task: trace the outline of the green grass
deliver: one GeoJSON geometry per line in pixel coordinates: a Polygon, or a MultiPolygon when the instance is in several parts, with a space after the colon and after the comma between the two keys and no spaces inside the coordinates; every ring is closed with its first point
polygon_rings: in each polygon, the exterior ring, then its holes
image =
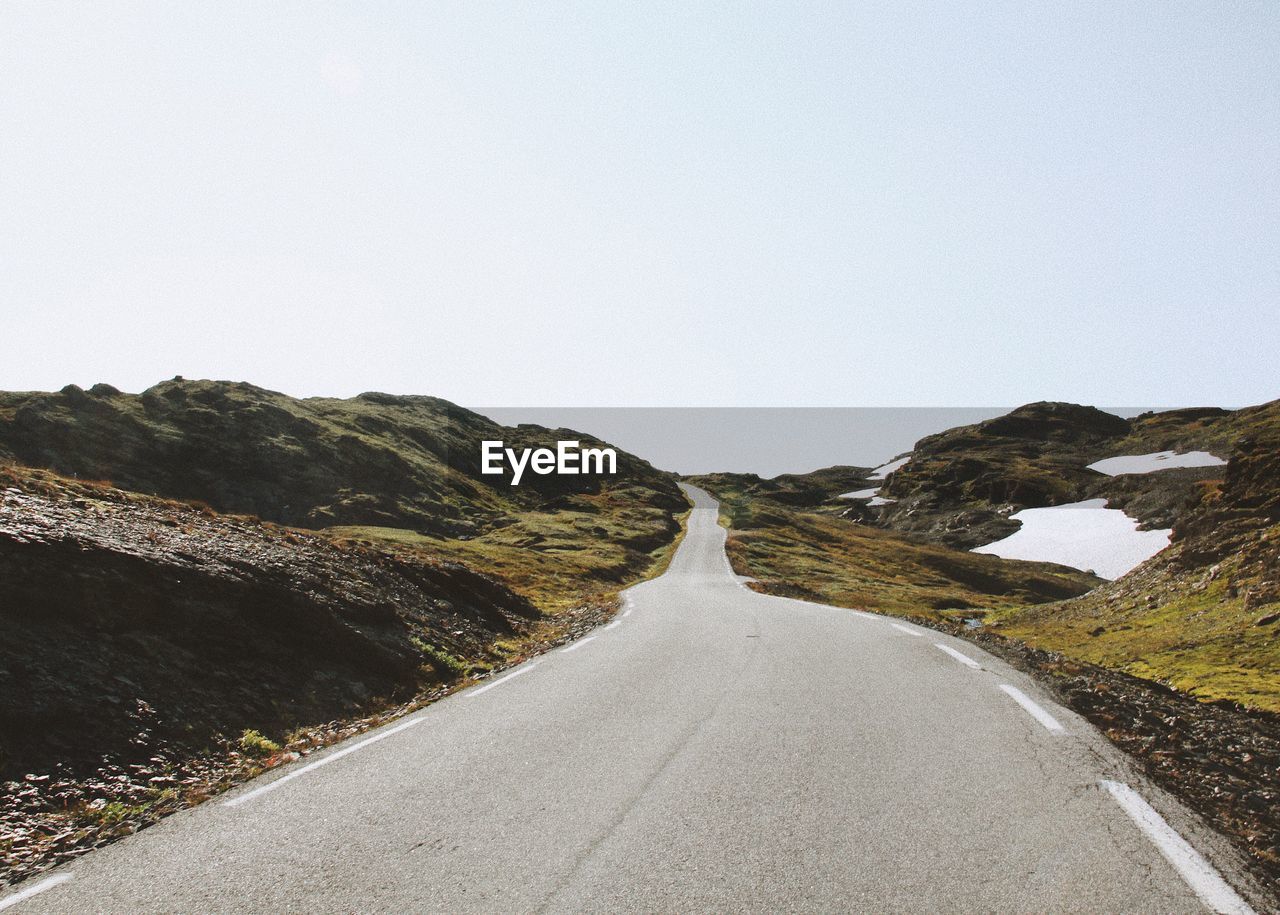
{"type": "Polygon", "coordinates": [[[247,755],[257,758],[264,758],[280,751],[281,748],[279,744],[267,738],[257,730],[251,729],[245,729],[237,742],[239,749],[247,755]]]}
{"type": "Polygon", "coordinates": [[[461,659],[440,648],[417,637],[411,637],[410,641],[422,652],[427,665],[434,674],[442,680],[447,682],[458,679],[467,674],[469,670],[469,665],[461,659]]]}
{"type": "MultiPolygon", "coordinates": [[[[1002,614],[995,622],[998,631],[1032,645],[1163,683],[1202,700],[1228,699],[1252,707],[1280,712],[1280,624],[1257,625],[1262,615],[1280,609],[1276,604],[1247,608],[1241,581],[1249,572],[1238,568],[1240,560],[1235,555],[1222,562],[1213,581],[1203,581],[1204,575],[1182,576],[1161,566],[1135,580],[1111,585],[1078,601],[1002,614]]],[[[1268,538],[1280,537],[1280,525],[1265,533],[1268,538]]]]}
{"type": "Polygon", "coordinates": [[[500,579],[531,600],[542,612],[552,615],[588,602],[611,600],[624,588],[651,575],[668,562],[680,532],[679,519],[620,488],[566,499],[566,507],[554,512],[531,511],[512,514],[506,524],[469,540],[450,539],[398,528],[376,527],[339,527],[326,530],[332,536],[384,545],[393,544],[461,562],[500,579]]]}

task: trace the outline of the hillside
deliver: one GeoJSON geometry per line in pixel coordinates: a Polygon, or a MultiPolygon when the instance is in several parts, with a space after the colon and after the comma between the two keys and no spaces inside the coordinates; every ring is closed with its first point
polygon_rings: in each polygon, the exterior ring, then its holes
{"type": "Polygon", "coordinates": [[[296,726],[357,714],[410,697],[422,686],[457,676],[432,664],[433,654],[477,661],[491,656],[493,642],[528,634],[540,616],[534,605],[499,581],[460,564],[420,554],[377,551],[257,521],[16,468],[0,469],[0,670],[0,776],[95,765],[105,754],[125,763],[142,761],[159,746],[192,752],[251,727],[277,736],[296,726]]]}
{"type": "Polygon", "coordinates": [[[1008,516],[1018,510],[1103,498],[1152,527],[1165,527],[1188,512],[1198,499],[1200,481],[1222,479],[1222,467],[1192,468],[1110,477],[1089,469],[1088,464],[1118,455],[1167,451],[1207,451],[1226,460],[1272,405],[1232,412],[1213,408],[1164,411],[1126,419],[1086,406],[1061,403],[1036,403],[1017,408],[1004,416],[925,437],[917,444],[905,466],[892,473],[881,494],[894,501],[876,512],[875,522],[894,530],[912,532],[965,550],[1006,537],[1019,528],[1008,516]]]}
{"type": "MultiPolygon", "coordinates": [[[[82,479],[108,480],[122,489],[171,498],[203,501],[220,512],[241,513],[296,527],[379,526],[453,537],[475,536],[503,523],[513,512],[540,508],[560,497],[598,493],[609,481],[593,475],[567,476],[526,474],[518,487],[505,477],[480,474],[481,440],[504,440],[512,448],[554,445],[556,439],[576,439],[597,447],[604,443],[580,433],[531,426],[503,427],[474,412],[436,398],[368,393],[349,399],[293,398],[244,383],[173,379],[133,396],[102,384],[85,391],[71,384],[58,393],[0,393],[0,458],[82,479]]],[[[619,451],[615,486],[635,487],[650,505],[668,511],[682,511],[685,503],[671,478],[633,455],[619,451]]]]}
{"type": "Polygon", "coordinates": [[[1239,411],[1231,426],[1246,433],[1237,439],[1221,480],[1201,484],[1199,501],[1174,524],[1172,546],[1130,574],[1074,601],[1013,613],[999,622],[998,631],[1035,645],[1167,683],[1202,699],[1228,698],[1255,707],[1280,711],[1280,404],[1239,411]]]}

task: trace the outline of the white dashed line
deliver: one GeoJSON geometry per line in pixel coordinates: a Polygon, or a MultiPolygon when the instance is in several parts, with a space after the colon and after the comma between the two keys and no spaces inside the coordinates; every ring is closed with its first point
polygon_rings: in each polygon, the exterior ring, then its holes
{"type": "Polygon", "coordinates": [[[1054,733],[1064,733],[1065,729],[1053,716],[1018,689],[1008,684],[1001,684],[999,688],[1012,698],[1026,711],[1048,730],[1054,733]]]}
{"type": "Polygon", "coordinates": [[[981,669],[981,665],[966,655],[958,651],[943,643],[935,643],[936,647],[940,649],[961,663],[973,669],[981,669]]]}
{"type": "Polygon", "coordinates": [[[1119,782],[1103,780],[1101,784],[1174,868],[1205,905],[1215,912],[1225,915],[1253,915],[1254,911],[1204,858],[1184,839],[1133,789],[1119,782]]]}
{"type": "Polygon", "coordinates": [[[592,636],[577,641],[561,650],[561,653],[568,653],[574,651],[588,643],[595,640],[596,636],[592,636]]]}
{"type": "Polygon", "coordinates": [[[890,625],[894,628],[906,634],[916,637],[920,637],[924,634],[900,624],[891,622],[890,625]]]}
{"type": "Polygon", "coordinates": [[[537,662],[533,662],[493,682],[479,688],[470,691],[464,694],[469,697],[475,697],[516,677],[525,674],[529,672],[537,666],[537,662]]]}
{"type": "Polygon", "coordinates": [[[422,718],[415,718],[379,732],[356,743],[328,755],[318,760],[286,774],[271,782],[248,792],[223,802],[223,806],[232,807],[238,806],[256,797],[274,790],[298,777],[315,769],[333,762],[367,746],[421,723],[422,718]]]}
{"type": "Polygon", "coordinates": [[[5,910],[36,895],[72,879],[72,874],[60,874],[51,876],[0,901],[0,910],[5,910]]]}

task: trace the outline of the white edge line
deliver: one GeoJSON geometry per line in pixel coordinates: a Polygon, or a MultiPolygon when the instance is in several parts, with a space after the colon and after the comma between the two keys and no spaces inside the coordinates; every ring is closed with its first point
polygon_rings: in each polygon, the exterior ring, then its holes
{"type": "Polygon", "coordinates": [[[856,616],[869,619],[881,619],[878,615],[859,610],[852,610],[851,613],[856,616]]]}
{"type": "Polygon", "coordinates": [[[621,625],[621,619],[615,620],[609,624],[603,627],[603,631],[609,630],[617,627],[621,625]]]}
{"type": "Polygon", "coordinates": [[[378,732],[358,742],[329,754],[320,759],[288,773],[266,784],[223,802],[224,806],[235,807],[263,794],[269,792],[310,771],[335,761],[369,745],[382,740],[396,733],[421,723],[422,718],[414,718],[410,720],[378,732]]]}
{"type": "Polygon", "coordinates": [[[514,678],[529,672],[537,666],[537,662],[532,662],[510,673],[491,683],[465,693],[466,696],[473,697],[481,694],[514,678]]]}
{"type": "Polygon", "coordinates": [[[40,893],[73,879],[73,874],[57,874],[40,881],[0,901],[0,911],[31,898],[40,893]]]}
{"type": "MultiPolygon", "coordinates": [[[[578,649],[590,642],[595,640],[596,636],[590,636],[577,641],[561,650],[560,653],[568,653],[578,649]]],[[[497,685],[496,683],[492,685],[497,685]]]]}
{"type": "MultiPolygon", "coordinates": [[[[271,791],[308,772],[342,758],[354,752],[420,723],[423,719],[415,718],[378,732],[356,743],[329,754],[318,760],[286,774],[269,783],[223,802],[224,806],[235,807],[271,791]]],[[[535,662],[486,685],[465,694],[469,696],[478,695],[532,669],[537,664],[535,662]]]]}
{"type": "Polygon", "coordinates": [[[1008,684],[1001,684],[999,688],[1012,698],[1027,712],[1049,731],[1055,733],[1064,733],[1065,729],[1054,717],[1020,690],[1008,684]]]}
{"type": "Polygon", "coordinates": [[[943,643],[935,643],[936,647],[940,649],[961,663],[973,669],[981,669],[981,665],[976,661],[959,651],[943,643]]]}
{"type": "Polygon", "coordinates": [[[624,618],[630,616],[634,608],[630,607],[624,611],[622,615],[624,618]]]}
{"type": "Polygon", "coordinates": [[[914,637],[920,637],[924,634],[897,623],[891,621],[890,625],[894,628],[914,637]]]}
{"type": "Polygon", "coordinates": [[[1101,784],[1117,803],[1155,846],[1202,902],[1213,911],[1225,915],[1254,915],[1254,911],[1204,858],[1140,795],[1126,784],[1102,779],[1101,784]]]}

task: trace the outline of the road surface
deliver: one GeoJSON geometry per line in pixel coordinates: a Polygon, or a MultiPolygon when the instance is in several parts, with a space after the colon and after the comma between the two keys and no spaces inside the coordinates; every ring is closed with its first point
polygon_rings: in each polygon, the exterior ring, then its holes
{"type": "Polygon", "coordinates": [[[18,887],[29,895],[12,906],[22,912],[387,911],[992,911],[1203,912],[1207,908],[1248,911],[1229,884],[1243,884],[1234,853],[1146,782],[1086,722],[1054,704],[1027,678],[967,643],[884,617],[755,594],[731,574],[713,500],[695,489],[687,536],[665,576],[631,589],[615,623],[383,728],[290,765],[18,887]]]}

